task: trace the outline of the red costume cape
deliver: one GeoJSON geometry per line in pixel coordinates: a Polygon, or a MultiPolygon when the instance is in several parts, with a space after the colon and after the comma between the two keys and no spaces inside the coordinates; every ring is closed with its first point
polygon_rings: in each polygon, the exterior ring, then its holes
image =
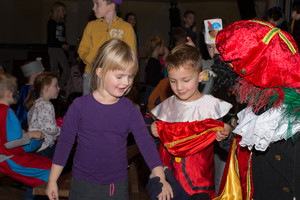
{"type": "Polygon", "coordinates": [[[161,121],[156,122],[159,135],[161,142],[164,146],[160,145],[159,151],[163,164],[169,168],[188,194],[202,193],[204,192],[209,194],[211,198],[215,198],[214,177],[214,163],[213,161],[214,147],[213,143],[216,138],[216,131],[222,131],[224,126],[223,122],[211,119],[207,119],[202,121],[169,123],[161,121]]]}
{"type": "Polygon", "coordinates": [[[0,104],[0,154],[4,155],[9,156],[13,155],[14,156],[4,161],[0,162],[0,171],[9,176],[32,187],[40,185],[48,181],[48,178],[51,166],[52,161],[48,158],[25,152],[22,147],[18,147],[10,149],[6,149],[4,145],[7,141],[7,135],[6,124],[7,115],[9,107],[3,104],[0,104]]]}

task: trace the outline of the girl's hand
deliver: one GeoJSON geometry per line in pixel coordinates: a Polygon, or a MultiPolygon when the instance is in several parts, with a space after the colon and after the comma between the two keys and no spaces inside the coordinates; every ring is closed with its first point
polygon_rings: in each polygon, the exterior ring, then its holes
{"type": "Polygon", "coordinates": [[[158,137],[158,133],[157,126],[155,122],[154,121],[151,125],[151,132],[154,137],[158,137]]]}
{"type": "Polygon", "coordinates": [[[40,131],[31,131],[27,132],[30,138],[33,138],[38,141],[44,138],[44,133],[40,131]]]}
{"type": "Polygon", "coordinates": [[[168,182],[164,179],[162,181],[162,178],[160,182],[163,183],[162,192],[157,196],[158,200],[171,200],[171,198],[175,198],[174,197],[173,193],[172,188],[168,182]]]}
{"type": "Polygon", "coordinates": [[[170,200],[174,197],[172,189],[170,185],[166,180],[164,170],[162,166],[158,166],[153,169],[152,168],[152,172],[154,176],[158,176],[160,178],[160,182],[163,184],[162,191],[158,196],[157,195],[158,200],[170,200]]]}
{"type": "Polygon", "coordinates": [[[57,182],[53,182],[55,181],[51,182],[49,181],[47,185],[47,187],[45,193],[48,196],[49,200],[59,200],[58,189],[57,182]]]}
{"type": "Polygon", "coordinates": [[[219,142],[228,138],[232,132],[232,130],[230,126],[228,124],[224,123],[224,130],[222,131],[217,131],[216,136],[216,140],[219,142]]]}

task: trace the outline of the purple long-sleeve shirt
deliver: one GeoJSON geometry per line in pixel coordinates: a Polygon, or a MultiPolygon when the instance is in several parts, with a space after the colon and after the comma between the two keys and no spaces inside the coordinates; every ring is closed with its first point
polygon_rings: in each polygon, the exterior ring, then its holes
{"type": "Polygon", "coordinates": [[[147,129],[140,111],[132,104],[130,100],[124,97],[120,98],[117,103],[109,105],[102,104],[95,100],[91,93],[75,100],[69,108],[64,118],[63,124],[53,160],[53,163],[64,167],[74,143],[76,135],[78,135],[76,151],[73,162],[72,175],[77,178],[99,184],[108,184],[125,180],[127,177],[127,169],[128,165],[127,158],[127,137],[130,130],[131,130],[135,138],[137,144],[150,170],[157,166],[163,166],[154,142],[147,129]]]}

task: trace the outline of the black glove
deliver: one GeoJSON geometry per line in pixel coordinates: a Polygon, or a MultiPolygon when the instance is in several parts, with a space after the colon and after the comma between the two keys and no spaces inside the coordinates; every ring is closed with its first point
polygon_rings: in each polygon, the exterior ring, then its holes
{"type": "Polygon", "coordinates": [[[160,182],[160,178],[159,177],[155,177],[153,178],[149,178],[146,188],[151,200],[157,200],[157,197],[162,191],[163,184],[160,182]]]}
{"type": "MultiPolygon", "coordinates": [[[[166,179],[171,186],[173,191],[174,197],[172,200],[188,200],[189,195],[188,195],[169,169],[165,169],[164,171],[166,179]]],[[[146,187],[151,200],[157,200],[157,197],[162,191],[163,184],[160,182],[159,183],[160,179],[159,177],[156,177],[149,179],[146,187]]]]}

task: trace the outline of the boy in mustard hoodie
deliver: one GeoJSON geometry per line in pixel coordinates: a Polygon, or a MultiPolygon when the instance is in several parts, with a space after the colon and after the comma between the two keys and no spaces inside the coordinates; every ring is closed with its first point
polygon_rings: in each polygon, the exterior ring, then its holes
{"type": "Polygon", "coordinates": [[[123,20],[117,16],[117,11],[119,6],[122,2],[122,0],[93,0],[93,10],[95,15],[97,19],[92,21],[88,23],[85,29],[78,49],[78,53],[80,57],[86,65],[85,70],[83,76],[83,95],[87,94],[91,91],[90,88],[90,72],[92,63],[97,52],[101,45],[106,41],[114,38],[119,39],[125,42],[136,52],[136,40],[134,31],[131,25],[123,20]]]}

